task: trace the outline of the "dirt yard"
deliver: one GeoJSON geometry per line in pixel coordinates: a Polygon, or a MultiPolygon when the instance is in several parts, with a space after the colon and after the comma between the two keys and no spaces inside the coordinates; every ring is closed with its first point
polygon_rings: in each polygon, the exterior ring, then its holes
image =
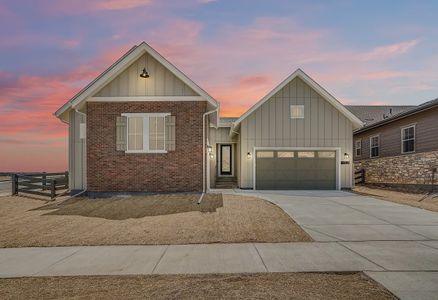
{"type": "Polygon", "coordinates": [[[420,194],[416,193],[409,193],[396,191],[380,188],[374,188],[362,186],[357,186],[352,190],[360,194],[376,197],[380,199],[398,203],[412,206],[417,207],[424,209],[433,211],[438,212],[438,195],[433,196],[433,195],[420,194]]]}
{"type": "Polygon", "coordinates": [[[256,274],[184,275],[125,276],[68,277],[0,279],[0,293],[3,299],[91,299],[232,299],[362,299],[366,300],[375,299],[396,299],[391,293],[362,273],[273,273],[269,274],[256,274]]]}
{"type": "Polygon", "coordinates": [[[189,194],[187,195],[164,195],[137,197],[102,199],[73,199],[59,203],[49,203],[39,200],[22,197],[0,197],[0,247],[59,246],[88,245],[142,245],[165,244],[216,243],[251,242],[278,242],[311,241],[310,237],[279,207],[259,198],[216,194],[208,194],[198,206],[199,195],[189,194]]]}

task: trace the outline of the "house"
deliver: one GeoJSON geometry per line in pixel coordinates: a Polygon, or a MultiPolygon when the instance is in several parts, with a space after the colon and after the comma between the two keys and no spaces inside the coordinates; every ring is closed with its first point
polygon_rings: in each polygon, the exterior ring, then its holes
{"type": "Polygon", "coordinates": [[[433,184],[435,171],[438,166],[438,98],[417,106],[393,107],[361,107],[361,115],[357,114],[358,107],[347,107],[361,118],[366,115],[373,120],[354,132],[354,165],[356,170],[365,169],[366,183],[375,184],[383,184],[396,187],[402,185],[406,187],[423,188],[433,184]]]}
{"type": "Polygon", "coordinates": [[[118,192],[204,192],[225,180],[243,189],[339,189],[352,187],[352,166],[351,161],[353,138],[353,131],[361,127],[362,122],[324,89],[299,68],[239,118],[219,118],[219,103],[150,46],[143,42],[129,51],[87,86],[55,112],[56,117],[69,124],[69,157],[70,187],[73,193],[86,190],[89,195],[96,196],[118,192]]]}

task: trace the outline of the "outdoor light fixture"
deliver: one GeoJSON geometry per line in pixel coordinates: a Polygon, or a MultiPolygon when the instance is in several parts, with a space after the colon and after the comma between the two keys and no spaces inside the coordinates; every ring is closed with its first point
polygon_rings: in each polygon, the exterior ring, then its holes
{"type": "Polygon", "coordinates": [[[214,158],[214,154],[213,153],[209,153],[209,156],[212,160],[214,158]]]}
{"type": "Polygon", "coordinates": [[[212,146],[211,145],[207,145],[207,149],[208,153],[211,153],[212,151],[212,146]]]}
{"type": "Polygon", "coordinates": [[[145,67],[140,75],[140,77],[145,78],[149,78],[150,77],[147,71],[146,72],[146,68],[145,67]]]}
{"type": "Polygon", "coordinates": [[[345,160],[349,160],[349,154],[348,153],[344,153],[344,158],[345,160]]]}
{"type": "Polygon", "coordinates": [[[252,156],[251,152],[248,152],[247,155],[247,159],[251,159],[252,157],[252,156]]]}

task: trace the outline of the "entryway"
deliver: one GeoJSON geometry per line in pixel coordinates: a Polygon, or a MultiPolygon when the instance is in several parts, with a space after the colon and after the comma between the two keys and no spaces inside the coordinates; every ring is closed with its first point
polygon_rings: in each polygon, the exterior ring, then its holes
{"type": "Polygon", "coordinates": [[[231,176],[232,174],[232,164],[233,160],[232,157],[233,153],[231,144],[220,144],[219,147],[219,157],[218,155],[219,161],[219,176],[228,176],[226,175],[231,176]]]}
{"type": "Polygon", "coordinates": [[[234,167],[234,144],[217,144],[217,162],[218,170],[216,178],[215,187],[223,189],[233,188],[237,188],[237,179],[234,173],[235,172],[234,167]]]}

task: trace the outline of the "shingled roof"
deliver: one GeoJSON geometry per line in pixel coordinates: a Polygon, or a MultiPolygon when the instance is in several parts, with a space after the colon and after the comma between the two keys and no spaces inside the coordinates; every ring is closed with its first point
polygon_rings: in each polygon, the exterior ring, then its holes
{"type": "Polygon", "coordinates": [[[345,107],[355,115],[363,122],[365,123],[365,127],[381,121],[403,112],[418,107],[416,106],[407,106],[373,105],[346,105],[345,107]]]}
{"type": "MultiPolygon", "coordinates": [[[[438,106],[438,98],[433,100],[423,103],[417,106],[385,106],[389,113],[389,108],[392,108],[392,114],[386,115],[379,120],[371,121],[362,128],[354,132],[356,133],[363,132],[369,130],[369,129],[378,127],[397,120],[423,111],[434,107],[438,106]],[[398,112],[393,108],[402,108],[398,112]]],[[[368,108],[373,106],[362,106],[364,110],[356,109],[361,106],[347,106],[347,110],[348,109],[355,114],[360,118],[362,118],[357,114],[361,114],[365,117],[366,113],[363,111],[371,111],[373,110],[368,108]],[[352,111],[351,107],[354,107],[353,110],[361,111],[356,113],[352,111]]],[[[372,114],[370,114],[370,119],[372,118],[372,114]]],[[[376,115],[377,120],[378,115],[376,115]]],[[[378,111],[377,109],[374,111],[378,111]]],[[[362,121],[366,122],[365,120],[362,121]]]]}

